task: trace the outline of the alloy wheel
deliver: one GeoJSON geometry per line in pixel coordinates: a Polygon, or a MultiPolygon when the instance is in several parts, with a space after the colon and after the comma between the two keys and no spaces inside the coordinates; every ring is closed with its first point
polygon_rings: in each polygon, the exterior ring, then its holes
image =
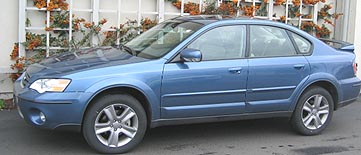
{"type": "Polygon", "coordinates": [[[133,139],[137,132],[138,128],[138,117],[134,110],[130,107],[126,105],[118,103],[119,104],[113,104],[106,107],[101,111],[97,115],[94,126],[94,131],[98,140],[106,146],[111,147],[121,147],[129,143],[133,139]]]}
{"type": "Polygon", "coordinates": [[[308,98],[304,104],[303,105],[301,116],[302,117],[302,121],[304,126],[309,129],[314,130],[318,129],[324,125],[327,120],[328,117],[330,112],[330,107],[326,97],[323,96],[319,94],[317,94],[308,98]]]}

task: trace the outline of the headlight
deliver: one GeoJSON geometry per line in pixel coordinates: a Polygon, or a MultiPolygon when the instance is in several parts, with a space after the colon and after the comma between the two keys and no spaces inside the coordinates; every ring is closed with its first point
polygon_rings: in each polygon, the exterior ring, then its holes
{"type": "Polygon", "coordinates": [[[40,79],[38,80],[37,80],[31,84],[30,88],[35,90],[39,92],[39,93],[50,92],[63,92],[70,83],[72,81],[68,79],[40,79]]]}

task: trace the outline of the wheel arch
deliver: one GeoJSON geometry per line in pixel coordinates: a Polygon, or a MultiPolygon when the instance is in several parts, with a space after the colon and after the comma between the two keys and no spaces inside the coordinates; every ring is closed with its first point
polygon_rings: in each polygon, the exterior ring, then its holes
{"type": "Polygon", "coordinates": [[[319,79],[321,80],[316,80],[309,83],[304,87],[297,97],[297,99],[294,104],[293,109],[295,108],[299,99],[302,95],[303,94],[309,89],[315,86],[317,86],[323,88],[328,91],[331,95],[334,102],[334,110],[337,110],[338,107],[337,107],[340,100],[340,93],[336,84],[330,80],[326,79],[319,79]]]}
{"type": "Polygon", "coordinates": [[[152,100],[155,97],[150,96],[138,87],[132,85],[124,84],[121,84],[117,85],[113,85],[102,88],[95,92],[94,94],[87,102],[82,113],[81,125],[82,123],[83,125],[84,118],[86,113],[89,108],[94,102],[94,101],[98,99],[106,94],[120,94],[118,93],[128,94],[132,96],[138,100],[140,102],[146,113],[147,119],[148,128],[149,127],[154,117],[154,111],[151,109],[155,108],[152,105],[152,100]]]}

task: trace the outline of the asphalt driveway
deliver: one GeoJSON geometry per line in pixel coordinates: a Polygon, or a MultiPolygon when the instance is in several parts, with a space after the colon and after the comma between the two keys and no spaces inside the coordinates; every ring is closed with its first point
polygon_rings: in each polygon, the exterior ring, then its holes
{"type": "MultiPolygon", "coordinates": [[[[327,154],[351,154],[349,155],[361,154],[361,98],[357,102],[335,112],[332,122],[322,135],[308,137],[298,135],[291,130],[287,119],[281,118],[274,119],[252,120],[232,122],[189,125],[179,126],[161,127],[150,130],[141,144],[129,154],[136,154],[157,155],[161,154],[174,155],[231,155],[248,154],[257,155],[268,154],[275,155],[302,154],[306,155],[327,154]]],[[[11,111],[0,111],[0,155],[17,154],[97,154],[88,146],[80,133],[64,132],[56,132],[37,129],[26,124],[20,117],[15,110],[11,111]]]]}

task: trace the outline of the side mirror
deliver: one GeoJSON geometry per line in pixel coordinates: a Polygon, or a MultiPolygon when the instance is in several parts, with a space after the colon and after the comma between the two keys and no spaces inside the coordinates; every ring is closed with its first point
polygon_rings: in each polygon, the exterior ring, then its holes
{"type": "Polygon", "coordinates": [[[200,62],[202,59],[202,54],[199,50],[195,49],[187,48],[183,50],[180,53],[180,59],[185,62],[200,62]]]}

